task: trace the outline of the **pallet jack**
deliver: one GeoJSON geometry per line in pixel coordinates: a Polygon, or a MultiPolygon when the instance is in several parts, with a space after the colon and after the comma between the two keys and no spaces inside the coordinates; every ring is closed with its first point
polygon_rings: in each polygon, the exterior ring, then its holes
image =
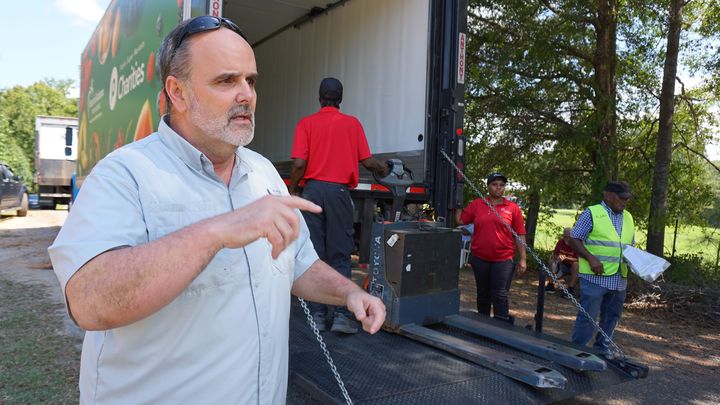
{"type": "Polygon", "coordinates": [[[560,372],[546,366],[461,339],[436,330],[438,325],[449,326],[468,334],[482,337],[578,371],[601,371],[607,368],[606,361],[592,353],[545,340],[517,331],[501,322],[482,322],[460,315],[460,291],[458,287],[457,254],[461,248],[461,233],[457,230],[441,226],[436,222],[399,221],[405,197],[405,191],[413,182],[412,173],[404,167],[400,160],[392,160],[390,173],[385,177],[376,180],[391,191],[394,197],[391,215],[393,222],[378,222],[373,225],[372,233],[368,291],[383,300],[388,311],[384,329],[448,352],[465,359],[537,388],[564,388],[568,380],[560,372]]]}

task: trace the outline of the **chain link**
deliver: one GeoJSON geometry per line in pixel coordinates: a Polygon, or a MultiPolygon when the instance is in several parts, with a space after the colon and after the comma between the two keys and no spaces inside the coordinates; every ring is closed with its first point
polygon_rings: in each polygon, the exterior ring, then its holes
{"type": "Polygon", "coordinates": [[[323,339],[311,314],[306,302],[302,298],[298,297],[300,303],[306,316],[308,324],[309,324],[322,350],[337,383],[347,404],[352,405],[352,401],[346,389],[343,381],[335,365],[323,339]]]}
{"type": "MultiPolygon", "coordinates": [[[[529,252],[542,269],[553,281],[554,285],[560,287],[562,291],[572,302],[578,309],[598,330],[601,335],[609,342],[612,355],[613,358],[617,358],[625,360],[626,356],[620,348],[604,330],[600,326],[596,320],[588,313],[563,284],[559,283],[559,279],[554,272],[550,271],[534,250],[530,248],[527,244],[503,218],[495,209],[492,204],[483,198],[485,202],[491,210],[500,220],[512,234],[516,240],[523,244],[527,252],[529,252]]],[[[447,154],[444,150],[440,150],[441,153],[450,163],[477,195],[483,195],[470,179],[457,166],[447,154]]]]}

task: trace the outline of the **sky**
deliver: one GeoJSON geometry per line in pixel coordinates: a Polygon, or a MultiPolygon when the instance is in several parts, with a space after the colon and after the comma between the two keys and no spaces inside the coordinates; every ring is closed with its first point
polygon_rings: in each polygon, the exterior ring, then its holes
{"type": "Polygon", "coordinates": [[[18,85],[27,86],[47,78],[58,79],[72,79],[79,83],[79,69],[81,54],[108,5],[111,0],[14,0],[2,2],[3,24],[0,24],[0,88],[8,88],[18,85]]]}

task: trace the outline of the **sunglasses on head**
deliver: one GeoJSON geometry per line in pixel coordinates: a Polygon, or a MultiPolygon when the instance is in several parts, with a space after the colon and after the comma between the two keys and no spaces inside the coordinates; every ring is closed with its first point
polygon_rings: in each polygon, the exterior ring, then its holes
{"type": "Polygon", "coordinates": [[[239,27],[232,21],[226,18],[211,16],[201,16],[195,18],[182,29],[177,39],[173,48],[173,57],[175,52],[181,45],[186,38],[197,33],[215,30],[221,27],[225,27],[240,35],[243,39],[247,39],[239,27]]]}

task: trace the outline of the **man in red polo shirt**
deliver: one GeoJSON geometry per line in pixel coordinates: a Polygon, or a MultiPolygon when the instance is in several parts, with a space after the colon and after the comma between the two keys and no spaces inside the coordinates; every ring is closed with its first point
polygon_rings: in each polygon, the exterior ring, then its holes
{"type": "MultiPolygon", "coordinates": [[[[354,249],[353,234],[353,204],[348,190],[357,187],[359,176],[358,162],[362,163],[365,168],[383,177],[388,174],[388,167],[372,157],[362,126],[357,118],[342,113],[338,110],[344,93],[340,80],[330,77],[322,80],[319,91],[320,111],[302,119],[297,123],[291,156],[293,163],[289,188],[290,194],[301,195],[298,186],[301,179],[306,180],[301,196],[322,207],[322,213],[309,215],[302,212],[310,232],[311,240],[320,258],[346,277],[351,278],[351,253],[354,249]]],[[[331,332],[356,333],[358,329],[351,313],[345,308],[336,308],[331,332]]],[[[320,330],[324,332],[326,325],[327,306],[311,303],[314,320],[320,330]]]]}

